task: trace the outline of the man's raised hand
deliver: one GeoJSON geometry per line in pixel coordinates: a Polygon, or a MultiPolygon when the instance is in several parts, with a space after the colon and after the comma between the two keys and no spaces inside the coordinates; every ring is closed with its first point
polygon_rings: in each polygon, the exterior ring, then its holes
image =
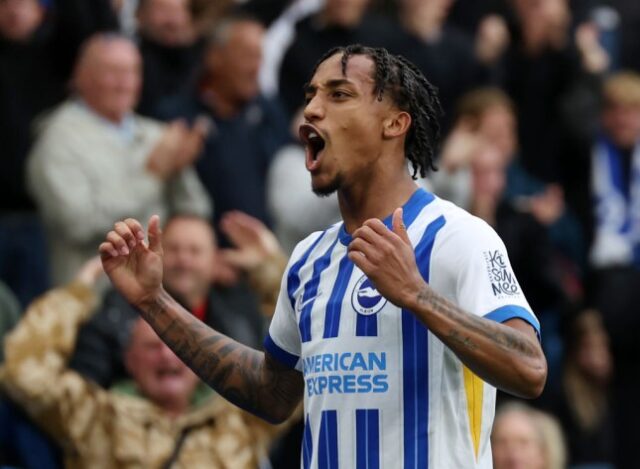
{"type": "Polygon", "coordinates": [[[379,293],[396,305],[401,307],[410,302],[425,284],[424,280],[418,270],[414,251],[402,220],[402,209],[398,208],[393,214],[391,231],[379,219],[368,219],[361,227],[354,231],[349,248],[348,256],[367,276],[374,284],[379,293]]]}
{"type": "Polygon", "coordinates": [[[104,270],[117,290],[133,305],[140,306],[152,301],[162,288],[163,267],[160,222],[159,217],[155,215],[150,218],[148,228],[148,244],[144,242],[145,235],[144,230],[137,220],[129,218],[123,221],[119,221],[114,224],[114,229],[107,234],[106,240],[98,247],[104,270]]]}

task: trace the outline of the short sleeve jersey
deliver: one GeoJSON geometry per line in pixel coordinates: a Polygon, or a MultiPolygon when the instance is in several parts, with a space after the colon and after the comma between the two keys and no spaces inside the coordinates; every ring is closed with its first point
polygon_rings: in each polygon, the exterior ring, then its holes
{"type": "MultiPolygon", "coordinates": [[[[275,313],[265,344],[266,350],[277,359],[303,373],[305,385],[304,397],[305,423],[301,464],[302,468],[492,468],[490,435],[495,409],[495,388],[478,378],[433,334],[409,311],[396,306],[380,295],[370,280],[347,258],[347,247],[352,239],[340,222],[323,232],[312,234],[297,246],[287,267],[275,313]]],[[[526,321],[540,334],[539,322],[531,310],[514,275],[503,243],[490,226],[450,203],[419,188],[405,204],[403,216],[422,277],[439,293],[469,313],[502,322],[516,317],[526,321]]],[[[390,217],[383,221],[390,227],[390,217]]]]}

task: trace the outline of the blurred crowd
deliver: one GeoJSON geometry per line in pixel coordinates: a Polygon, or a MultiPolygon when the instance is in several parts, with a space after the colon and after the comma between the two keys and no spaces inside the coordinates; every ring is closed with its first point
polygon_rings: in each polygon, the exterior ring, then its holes
{"type": "Polygon", "coordinates": [[[386,48],[411,60],[439,90],[443,111],[438,168],[417,183],[490,223],[505,242],[516,275],[542,326],[542,342],[550,367],[544,396],[526,405],[501,395],[492,441],[495,468],[636,468],[640,406],[633,404],[640,391],[640,313],[640,51],[640,1],[629,0],[0,0],[0,337],[6,336],[0,364],[0,463],[22,467],[299,467],[300,423],[294,420],[273,428],[230,405],[203,386],[101,275],[96,248],[116,221],[130,216],[144,222],[157,213],[164,224],[165,287],[201,320],[241,342],[259,348],[276,299],[287,255],[301,238],[340,219],[336,196],[318,198],[312,193],[297,132],[303,104],[303,88],[319,58],[332,47],[354,43],[386,48]]]}

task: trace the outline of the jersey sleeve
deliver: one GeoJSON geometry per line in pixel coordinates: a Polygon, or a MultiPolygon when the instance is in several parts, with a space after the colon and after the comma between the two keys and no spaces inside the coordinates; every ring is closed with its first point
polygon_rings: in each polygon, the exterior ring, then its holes
{"type": "Polygon", "coordinates": [[[292,254],[282,279],[274,314],[264,344],[265,350],[275,358],[290,368],[300,369],[301,338],[296,316],[292,292],[295,288],[293,276],[300,257],[304,258],[307,253],[323,235],[315,233],[296,246],[292,254]]]}
{"type": "Polygon", "coordinates": [[[275,311],[270,325],[269,330],[264,342],[264,347],[266,351],[279,361],[291,368],[297,368],[300,356],[301,342],[300,334],[296,319],[295,312],[288,295],[287,282],[290,265],[289,265],[282,280],[280,291],[276,305],[275,311]]]}
{"type": "Polygon", "coordinates": [[[540,338],[540,323],[529,305],[512,269],[504,243],[490,226],[478,218],[472,217],[456,222],[442,239],[439,248],[434,253],[434,269],[440,267],[445,271],[448,286],[447,290],[453,297],[454,302],[461,308],[470,313],[500,322],[516,318],[522,319],[533,327],[540,338]]]}

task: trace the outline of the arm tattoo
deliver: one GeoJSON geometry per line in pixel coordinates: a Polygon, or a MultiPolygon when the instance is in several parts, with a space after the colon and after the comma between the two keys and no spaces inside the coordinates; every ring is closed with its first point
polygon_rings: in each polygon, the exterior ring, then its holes
{"type": "Polygon", "coordinates": [[[528,338],[518,331],[495,322],[475,316],[466,312],[437,293],[431,287],[426,287],[418,293],[417,299],[419,303],[435,313],[450,318],[457,325],[451,329],[444,335],[449,339],[472,352],[478,348],[478,344],[474,342],[472,338],[465,334],[465,331],[473,332],[491,341],[508,352],[515,353],[528,358],[538,356],[538,351],[528,338]]]}
{"type": "Polygon", "coordinates": [[[270,421],[281,421],[295,408],[302,395],[303,381],[299,372],[286,367],[273,359],[270,355],[239,343],[212,329],[178,306],[179,305],[164,291],[156,301],[142,310],[143,317],[151,325],[166,344],[203,380],[230,401],[244,409],[270,421]]]}

